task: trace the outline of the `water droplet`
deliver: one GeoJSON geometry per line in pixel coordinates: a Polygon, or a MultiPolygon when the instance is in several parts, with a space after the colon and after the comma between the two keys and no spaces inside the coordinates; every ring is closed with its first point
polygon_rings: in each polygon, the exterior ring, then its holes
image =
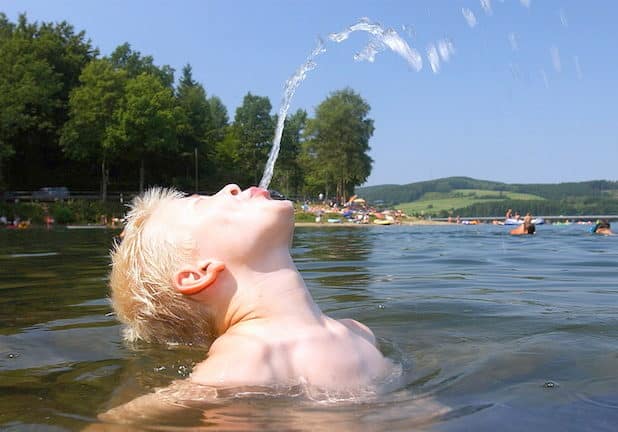
{"type": "Polygon", "coordinates": [[[517,38],[515,33],[511,32],[508,36],[509,42],[513,51],[517,51],[518,49],[518,45],[517,38]]]}
{"type": "Polygon", "coordinates": [[[583,76],[579,60],[578,56],[574,56],[573,58],[575,65],[575,67],[577,78],[581,80],[583,77],[583,76]]]}
{"type": "Polygon", "coordinates": [[[470,28],[474,28],[477,24],[477,20],[474,14],[471,10],[466,8],[462,8],[461,10],[464,17],[466,21],[470,28]]]}
{"type": "Polygon", "coordinates": [[[552,59],[552,63],[556,72],[561,72],[561,63],[559,51],[557,47],[553,45],[550,49],[551,59],[552,59]]]}
{"type": "Polygon", "coordinates": [[[547,75],[544,69],[541,69],[540,72],[544,83],[546,88],[549,88],[549,83],[547,75]]]}
{"type": "Polygon", "coordinates": [[[446,62],[448,62],[450,58],[455,52],[454,46],[453,45],[451,41],[447,39],[443,39],[438,41],[438,51],[442,60],[446,62]]]}
{"type": "Polygon", "coordinates": [[[553,389],[558,387],[558,384],[552,381],[546,381],[543,385],[544,388],[549,389],[553,389]]]}
{"type": "Polygon", "coordinates": [[[385,309],[385,306],[383,304],[379,304],[378,307],[378,309],[385,309]]]}
{"type": "Polygon", "coordinates": [[[513,79],[518,80],[522,79],[521,78],[521,72],[519,67],[517,64],[511,63],[509,66],[513,79]]]}
{"type": "Polygon", "coordinates": [[[491,15],[492,13],[491,0],[480,0],[480,2],[481,6],[487,15],[491,15]]]}
{"type": "Polygon", "coordinates": [[[427,49],[427,56],[433,73],[438,73],[440,68],[440,60],[437,49],[436,48],[433,44],[430,44],[427,49]]]}
{"type": "Polygon", "coordinates": [[[413,26],[404,24],[403,26],[402,24],[402,30],[405,34],[411,38],[414,38],[416,35],[413,26]]]}
{"type": "Polygon", "coordinates": [[[560,19],[561,22],[564,27],[568,27],[568,21],[564,9],[560,9],[559,13],[560,19]]]}

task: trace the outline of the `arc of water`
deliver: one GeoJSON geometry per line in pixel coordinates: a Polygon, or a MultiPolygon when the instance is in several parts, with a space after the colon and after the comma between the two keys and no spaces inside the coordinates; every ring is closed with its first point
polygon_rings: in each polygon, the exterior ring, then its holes
{"type": "MultiPolygon", "coordinates": [[[[379,24],[373,23],[367,18],[362,18],[359,22],[338,33],[333,33],[328,36],[331,41],[339,43],[347,39],[354,31],[365,31],[373,36],[368,45],[353,57],[357,61],[366,60],[373,63],[376,54],[388,48],[395,52],[405,59],[411,67],[418,71],[422,69],[423,62],[421,55],[407,44],[394,29],[389,28],[385,29],[379,24]]],[[[275,162],[278,157],[284,124],[292,99],[298,87],[306,77],[308,72],[314,69],[317,65],[314,60],[319,55],[326,51],[323,40],[319,39],[317,45],[302,65],[286,82],[282,99],[273,143],[259,187],[267,190],[273,175],[275,162]]]]}
{"type": "Polygon", "coordinates": [[[262,189],[267,189],[273,176],[275,163],[279,152],[284,124],[290,106],[291,100],[300,84],[304,81],[308,72],[314,69],[317,65],[314,61],[315,58],[326,51],[323,40],[318,37],[318,43],[305,62],[301,66],[286,82],[280,107],[279,114],[272,147],[266,164],[265,171],[259,185],[262,189]]]}
{"type": "Polygon", "coordinates": [[[374,36],[367,46],[359,53],[354,56],[355,61],[361,61],[366,60],[373,63],[376,54],[388,48],[403,57],[414,70],[421,71],[423,64],[422,58],[418,51],[410,47],[406,41],[392,28],[384,29],[379,23],[373,23],[367,18],[362,18],[359,22],[338,33],[333,33],[329,35],[329,40],[339,43],[349,38],[350,34],[356,31],[364,31],[374,36]]]}

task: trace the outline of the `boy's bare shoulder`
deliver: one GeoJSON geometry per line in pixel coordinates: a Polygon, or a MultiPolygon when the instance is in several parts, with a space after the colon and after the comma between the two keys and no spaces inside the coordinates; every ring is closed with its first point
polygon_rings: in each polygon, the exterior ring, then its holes
{"type": "Polygon", "coordinates": [[[363,324],[353,319],[341,319],[337,320],[352,332],[370,342],[371,344],[376,345],[376,339],[374,334],[370,328],[363,324]]]}
{"type": "Polygon", "coordinates": [[[229,333],[220,337],[211,345],[207,359],[202,362],[195,367],[190,379],[194,382],[205,385],[220,385],[224,382],[226,386],[240,385],[260,385],[272,382],[274,378],[270,365],[271,347],[258,338],[236,333],[229,333]]]}

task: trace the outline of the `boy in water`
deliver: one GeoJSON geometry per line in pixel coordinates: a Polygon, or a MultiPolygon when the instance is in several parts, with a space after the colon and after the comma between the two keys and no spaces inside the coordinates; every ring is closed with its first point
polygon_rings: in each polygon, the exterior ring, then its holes
{"type": "Polygon", "coordinates": [[[613,233],[611,230],[611,226],[609,222],[607,220],[603,219],[598,221],[597,222],[591,231],[592,233],[604,235],[613,235],[613,233]]]}
{"type": "Polygon", "coordinates": [[[521,224],[517,227],[509,231],[509,234],[514,235],[527,235],[525,234],[533,235],[535,232],[535,224],[528,221],[521,224]]]}
{"type": "Polygon", "coordinates": [[[126,325],[124,336],[129,341],[199,343],[213,342],[204,361],[195,366],[189,379],[190,383],[216,387],[294,385],[302,384],[330,391],[354,391],[370,385],[390,373],[391,364],[376,347],[374,335],[369,328],[351,319],[335,320],[324,315],[311,297],[288,251],[294,228],[292,202],[272,200],[267,191],[254,187],[241,191],[237,185],[228,185],[215,195],[184,197],[176,191],[165,189],[152,189],[134,201],[121,241],[112,252],[112,269],[110,280],[112,302],[118,318],[126,325]]]}

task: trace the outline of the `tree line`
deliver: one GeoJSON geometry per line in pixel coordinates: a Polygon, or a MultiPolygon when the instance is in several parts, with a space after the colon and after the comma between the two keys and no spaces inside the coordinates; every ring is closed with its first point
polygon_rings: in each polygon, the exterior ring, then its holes
{"type": "Polygon", "coordinates": [[[499,195],[504,192],[511,192],[532,194],[549,200],[560,201],[577,197],[597,200],[618,198],[618,181],[596,180],[580,182],[569,182],[553,184],[510,184],[492,181],[480,180],[467,177],[449,177],[434,180],[412,183],[404,185],[382,185],[358,188],[356,192],[372,202],[379,199],[391,204],[411,202],[421,198],[424,194],[432,192],[447,193],[457,189],[489,190],[494,191],[499,195]]]}
{"type": "MultiPolygon", "coordinates": [[[[0,190],[32,190],[44,186],[67,186],[74,190],[100,190],[102,200],[106,199],[108,190],[142,190],[148,185],[173,185],[184,190],[215,191],[231,181],[243,187],[259,183],[270,149],[277,120],[268,97],[247,93],[231,120],[223,102],[217,97],[208,95],[203,85],[194,79],[190,64],[185,65],[177,82],[174,69],[167,65],[158,66],[152,57],[133,50],[128,42],[120,45],[109,56],[102,56],[84,31],[76,32],[69,23],[30,23],[24,13],[14,24],[0,12],[0,190]]],[[[348,88],[333,92],[318,106],[312,119],[303,108],[289,115],[286,121],[272,186],[288,195],[316,196],[319,192],[344,199],[370,176],[373,161],[369,156],[369,141],[374,131],[373,120],[368,117],[370,106],[357,92],[348,88]]]]}
{"type": "Polygon", "coordinates": [[[523,214],[530,211],[533,215],[542,216],[554,216],[563,215],[567,216],[580,215],[614,215],[618,214],[618,200],[605,198],[571,198],[559,200],[552,199],[546,200],[507,200],[476,203],[464,208],[454,209],[450,211],[440,211],[435,215],[439,217],[446,217],[456,215],[463,217],[495,217],[504,216],[505,210],[509,208],[516,210],[523,214]]]}

